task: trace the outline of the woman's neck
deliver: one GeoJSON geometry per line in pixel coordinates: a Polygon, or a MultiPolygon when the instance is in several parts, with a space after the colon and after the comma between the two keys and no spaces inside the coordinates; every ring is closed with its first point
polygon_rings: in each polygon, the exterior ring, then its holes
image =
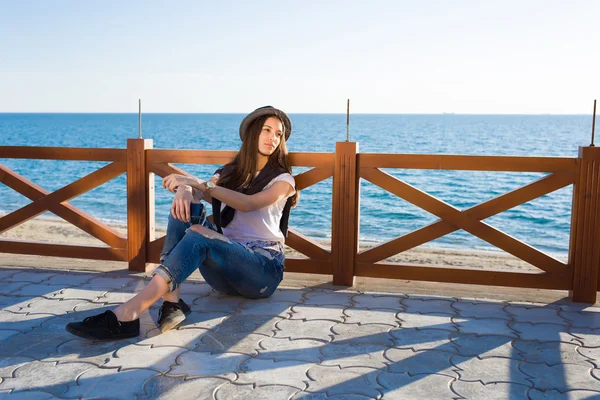
{"type": "Polygon", "coordinates": [[[268,161],[268,157],[264,156],[261,154],[260,153],[257,159],[256,170],[258,171],[262,170],[267,163],[268,161]]]}

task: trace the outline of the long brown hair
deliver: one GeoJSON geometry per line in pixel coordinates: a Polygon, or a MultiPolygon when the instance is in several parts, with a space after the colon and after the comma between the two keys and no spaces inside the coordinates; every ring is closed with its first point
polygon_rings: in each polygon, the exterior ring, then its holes
{"type": "MultiPolygon", "coordinates": [[[[241,188],[249,185],[257,172],[258,147],[259,137],[265,122],[268,118],[273,117],[278,118],[274,115],[267,115],[258,118],[251,122],[246,133],[240,149],[232,161],[224,166],[223,172],[229,171],[219,178],[218,185],[229,189],[238,191],[241,188]]],[[[267,163],[276,170],[284,170],[292,175],[292,169],[289,163],[288,154],[285,138],[286,134],[285,129],[285,125],[282,121],[283,131],[279,145],[276,149],[269,157],[267,163]]],[[[298,199],[298,191],[292,197],[292,206],[296,206],[298,199]]]]}

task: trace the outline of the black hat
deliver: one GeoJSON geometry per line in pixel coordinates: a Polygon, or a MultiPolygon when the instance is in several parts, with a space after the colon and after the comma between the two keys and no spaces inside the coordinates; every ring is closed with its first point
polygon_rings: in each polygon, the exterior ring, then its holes
{"type": "Polygon", "coordinates": [[[291,135],[292,129],[292,125],[290,120],[286,113],[282,111],[271,106],[265,106],[257,109],[246,116],[241,122],[239,132],[241,140],[243,141],[246,134],[248,128],[251,123],[258,118],[264,116],[275,116],[281,120],[285,128],[285,140],[287,141],[291,135]]]}

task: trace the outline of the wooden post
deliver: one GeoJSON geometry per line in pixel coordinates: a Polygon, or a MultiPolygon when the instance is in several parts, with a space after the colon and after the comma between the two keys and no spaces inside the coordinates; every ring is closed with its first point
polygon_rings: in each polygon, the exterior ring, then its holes
{"type": "Polygon", "coordinates": [[[335,162],[333,178],[332,230],[332,242],[331,247],[333,263],[333,284],[337,285],[350,286],[354,285],[354,269],[355,261],[358,250],[359,216],[359,197],[358,150],[358,142],[338,142],[336,145],[335,162]]]}
{"type": "Polygon", "coordinates": [[[569,252],[569,264],[573,269],[573,283],[570,296],[574,302],[592,303],[596,302],[599,281],[600,259],[600,148],[594,147],[579,147],[579,173],[573,189],[573,200],[570,247],[569,252]]]}
{"type": "Polygon", "coordinates": [[[148,243],[154,236],[154,175],[147,173],[145,150],[153,148],[153,141],[149,139],[138,139],[127,139],[127,204],[128,258],[130,271],[146,272],[147,253],[148,243]]]}

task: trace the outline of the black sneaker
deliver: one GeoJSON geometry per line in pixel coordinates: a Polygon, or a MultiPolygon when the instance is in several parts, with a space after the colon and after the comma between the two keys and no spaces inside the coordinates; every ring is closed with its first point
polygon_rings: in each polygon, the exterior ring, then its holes
{"type": "Polygon", "coordinates": [[[175,327],[185,320],[186,316],[190,314],[191,310],[189,306],[181,299],[179,299],[178,303],[164,301],[159,311],[157,323],[161,332],[162,333],[175,327]]]}
{"type": "Polygon", "coordinates": [[[109,310],[101,314],[85,318],[82,322],[72,322],[66,325],[66,330],[74,335],[88,339],[97,340],[114,340],[131,338],[139,336],[140,332],[140,324],[139,319],[127,322],[118,321],[117,316],[109,310]]]}

